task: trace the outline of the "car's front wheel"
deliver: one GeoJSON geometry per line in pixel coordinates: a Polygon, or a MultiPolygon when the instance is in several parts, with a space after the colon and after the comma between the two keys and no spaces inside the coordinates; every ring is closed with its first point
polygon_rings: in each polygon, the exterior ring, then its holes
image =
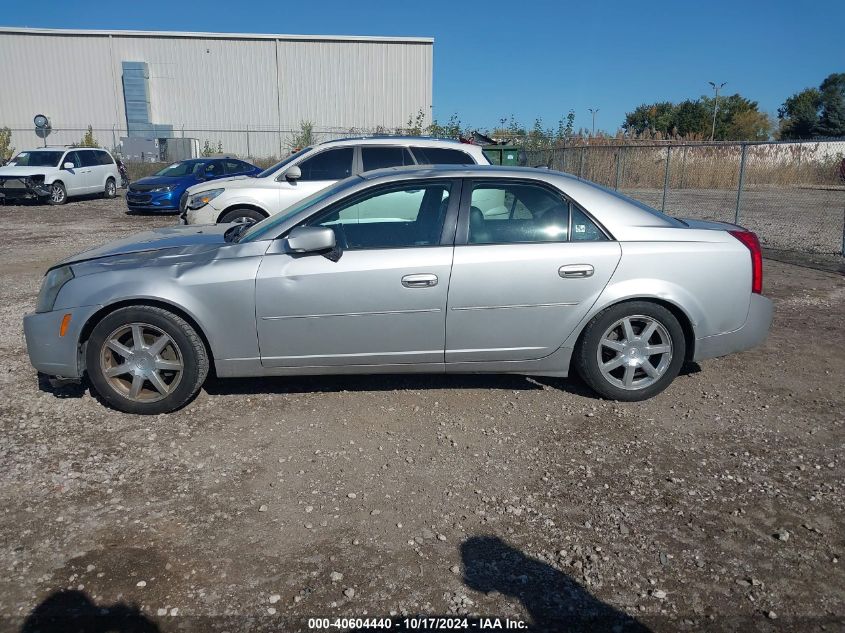
{"type": "Polygon", "coordinates": [[[664,390],[679,373],[685,359],[685,340],[683,330],[677,318],[663,306],[648,301],[632,301],[612,306],[599,313],[584,329],[574,359],[577,372],[590,387],[604,397],[621,401],[636,401],[648,399],[664,390]]]}
{"type": "Polygon", "coordinates": [[[219,220],[220,223],[252,223],[259,222],[266,218],[266,216],[257,210],[248,208],[235,208],[225,213],[219,220]]]}
{"type": "Polygon", "coordinates": [[[121,308],[105,316],[92,330],[86,349],[86,363],[89,379],[96,392],[110,405],[124,412],[138,414],[156,414],[170,412],[183,406],[197,394],[209,371],[208,353],[196,330],[185,320],[172,312],[157,307],[140,305],[121,308]]]}
{"type": "Polygon", "coordinates": [[[62,182],[56,182],[52,183],[50,190],[50,195],[48,199],[49,204],[54,205],[62,205],[66,203],[67,199],[67,194],[66,189],[62,182]]]}

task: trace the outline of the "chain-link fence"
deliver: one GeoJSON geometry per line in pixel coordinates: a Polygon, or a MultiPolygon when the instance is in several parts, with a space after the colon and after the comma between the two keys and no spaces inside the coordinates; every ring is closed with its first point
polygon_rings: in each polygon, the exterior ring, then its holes
{"type": "Polygon", "coordinates": [[[579,176],[619,191],[674,216],[723,221],[740,224],[756,232],[764,247],[771,249],[823,254],[845,255],[845,141],[795,143],[735,143],[576,145],[527,152],[529,165],[542,165],[579,176]]]}
{"type": "MultiPolygon", "coordinates": [[[[725,221],[740,224],[756,232],[766,248],[803,253],[845,255],[845,140],[796,142],[712,143],[665,143],[619,142],[614,139],[573,139],[570,144],[546,149],[527,149],[529,165],[543,165],[579,176],[624,193],[675,216],[725,221]]],[[[185,126],[168,132],[171,139],[196,139],[200,154],[233,154],[264,167],[275,163],[302,143],[303,130],[283,130],[254,126],[241,129],[207,129],[185,126]]],[[[310,143],[352,136],[411,132],[407,130],[383,128],[328,128],[314,126],[310,131],[310,143]]],[[[162,152],[127,161],[132,180],[154,173],[171,159],[162,152]]],[[[99,145],[121,154],[121,139],[128,136],[126,128],[94,128],[91,133],[99,145]]],[[[52,145],[77,145],[89,129],[85,128],[54,128],[46,141],[52,145]]],[[[42,145],[31,129],[12,129],[11,145],[21,151],[42,145]]]]}

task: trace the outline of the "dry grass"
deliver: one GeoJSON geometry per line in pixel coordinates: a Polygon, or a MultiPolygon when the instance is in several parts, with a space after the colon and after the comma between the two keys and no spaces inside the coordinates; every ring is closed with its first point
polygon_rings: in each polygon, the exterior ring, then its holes
{"type": "MultiPolygon", "coordinates": [[[[736,189],[739,183],[741,152],[740,145],[677,145],[670,148],[631,144],[623,146],[615,145],[588,145],[528,152],[530,165],[548,164],[551,168],[575,174],[607,186],[623,188],[663,188],[666,175],[668,151],[669,189],[695,188],[720,189],[736,189]]],[[[763,145],[749,145],[746,152],[745,185],[792,186],[830,186],[843,184],[838,171],[843,156],[820,150],[819,146],[763,145]]]]}

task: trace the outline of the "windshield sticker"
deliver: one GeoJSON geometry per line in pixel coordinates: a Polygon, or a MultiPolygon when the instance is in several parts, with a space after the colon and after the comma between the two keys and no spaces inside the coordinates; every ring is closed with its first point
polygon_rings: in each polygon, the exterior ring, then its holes
{"type": "Polygon", "coordinates": [[[575,224],[574,227],[574,232],[577,233],[586,233],[586,225],[584,224],[575,224]]]}

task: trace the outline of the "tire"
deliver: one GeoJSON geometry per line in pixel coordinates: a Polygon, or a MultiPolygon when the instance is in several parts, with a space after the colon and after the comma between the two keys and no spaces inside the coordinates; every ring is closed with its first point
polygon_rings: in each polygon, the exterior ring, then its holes
{"type": "Polygon", "coordinates": [[[679,373],[685,359],[686,345],[683,330],[678,320],[669,310],[658,304],[646,301],[631,301],[609,307],[594,317],[584,329],[575,352],[575,368],[583,380],[596,392],[605,398],[621,401],[640,401],[653,397],[665,389],[679,373]]]}
{"type": "Polygon", "coordinates": [[[194,328],[181,317],[161,308],[140,305],[121,308],[107,315],[93,329],[86,346],[86,365],[90,383],[98,395],[111,406],[126,413],[149,415],[171,412],[185,405],[197,394],[209,372],[209,358],[204,343],[194,328]],[[142,342],[136,341],[136,333],[142,342]],[[157,343],[163,346],[155,350],[157,343]]]}
{"type": "Polygon", "coordinates": [[[116,182],[114,178],[109,177],[106,182],[105,187],[103,194],[103,197],[107,199],[112,199],[116,197],[117,193],[117,189],[116,182]]]}
{"type": "Polygon", "coordinates": [[[222,215],[218,223],[247,222],[259,222],[263,220],[268,216],[254,209],[246,208],[235,208],[228,211],[222,215]]]}
{"type": "Polygon", "coordinates": [[[51,184],[51,192],[50,196],[47,200],[49,205],[64,205],[67,201],[67,193],[64,185],[61,181],[57,181],[51,184]]]}

